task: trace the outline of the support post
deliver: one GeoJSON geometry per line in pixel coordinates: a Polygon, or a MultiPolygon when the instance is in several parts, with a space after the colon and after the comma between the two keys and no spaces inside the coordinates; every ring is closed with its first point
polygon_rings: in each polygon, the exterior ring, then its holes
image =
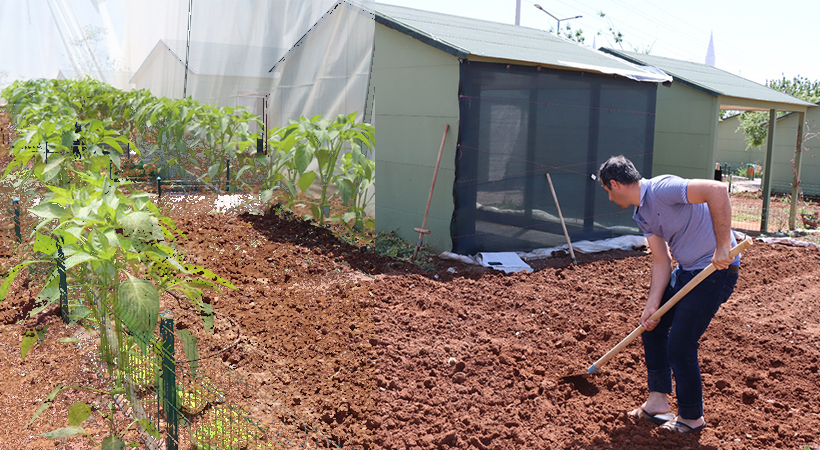
{"type": "Polygon", "coordinates": [[[165,313],[161,315],[160,324],[160,329],[162,364],[162,371],[163,397],[162,402],[166,423],[166,431],[167,435],[166,450],[178,450],[178,407],[179,407],[177,395],[174,350],[174,324],[173,315],[169,313],[165,313]]]}
{"type": "Polygon", "coordinates": [[[771,182],[773,167],[773,153],[775,133],[776,113],[776,109],[770,109],[769,114],[769,121],[765,162],[762,184],[763,207],[762,208],[760,233],[768,233],[768,225],[770,201],[771,189],[771,182]]]}
{"type": "Polygon", "coordinates": [[[793,175],[791,201],[789,215],[789,229],[792,230],[796,229],[796,221],[797,207],[799,199],[801,176],[802,154],[805,113],[798,111],[797,116],[798,123],[797,128],[797,135],[795,151],[793,163],[793,175]]]}
{"type": "Polygon", "coordinates": [[[20,220],[19,198],[14,196],[13,200],[14,210],[14,217],[15,233],[18,243],[22,243],[20,220]]]}
{"type": "Polygon", "coordinates": [[[227,174],[226,175],[226,192],[230,194],[231,189],[230,178],[230,160],[229,157],[226,161],[227,174]]]}
{"type": "Polygon", "coordinates": [[[67,282],[65,268],[65,259],[62,247],[63,241],[62,237],[55,236],[54,238],[57,242],[57,268],[59,279],[59,288],[60,298],[59,302],[60,314],[61,319],[65,323],[69,323],[69,314],[67,296],[67,282]]]}
{"type": "Polygon", "coordinates": [[[157,176],[156,180],[157,182],[158,200],[159,202],[161,199],[161,195],[162,193],[161,188],[161,184],[162,180],[160,176],[157,176]]]}

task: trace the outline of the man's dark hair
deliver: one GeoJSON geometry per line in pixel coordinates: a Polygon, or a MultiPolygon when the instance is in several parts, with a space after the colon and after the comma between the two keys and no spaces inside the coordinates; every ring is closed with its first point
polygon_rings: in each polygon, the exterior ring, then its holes
{"type": "Polygon", "coordinates": [[[629,185],[641,181],[641,175],[631,161],[622,155],[618,155],[610,158],[600,166],[598,173],[599,179],[602,185],[609,189],[613,180],[625,185],[629,185]]]}

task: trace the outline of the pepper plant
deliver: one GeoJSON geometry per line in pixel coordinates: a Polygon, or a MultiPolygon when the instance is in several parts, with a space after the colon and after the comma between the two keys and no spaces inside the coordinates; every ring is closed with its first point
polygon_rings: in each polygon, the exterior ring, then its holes
{"type": "MultiPolygon", "coordinates": [[[[203,267],[185,263],[184,255],[174,245],[177,236],[185,237],[171,219],[162,215],[151,199],[152,194],[136,191],[127,195],[122,187],[129,184],[112,180],[108,172],[111,164],[119,166],[123,145],[130,148],[130,141],[113,128],[113,120],[96,118],[94,112],[79,114],[74,108],[84,108],[88,103],[76,103],[65,107],[63,97],[58,96],[52,105],[47,98],[37,97],[28,91],[29,86],[14,85],[10,97],[17,99],[15,119],[21,134],[12,147],[13,159],[2,176],[6,178],[27,167],[47,191],[38,205],[28,210],[41,219],[35,229],[34,250],[54,258],[61,253],[69,283],[80,290],[85,301],[74,308],[71,316],[87,326],[100,328],[101,356],[111,376],[116,374],[114,391],[124,392],[129,401],[134,400],[134,386],[125,374],[129,373],[129,362],[125,350],[135,344],[146,353],[158,321],[161,292],[174,291],[184,296],[203,319],[206,329],[213,330],[213,310],[203,299],[203,291],[224,286],[236,289],[231,283],[203,267]],[[82,137],[87,149],[76,156],[68,149],[77,138],[75,121],[83,122],[82,137]]],[[[59,278],[55,269],[47,279],[37,299],[43,308],[57,302],[60,296],[59,278]]],[[[0,285],[0,299],[5,298],[11,284],[23,268],[42,261],[28,260],[13,267],[0,285]]],[[[195,340],[185,329],[179,331],[187,355],[196,355],[195,340]]],[[[45,436],[55,438],[85,433],[80,426],[72,425],[45,436]]],[[[48,408],[62,387],[58,387],[39,408],[32,421],[48,408]]],[[[121,438],[112,430],[111,440],[121,438]]]]}

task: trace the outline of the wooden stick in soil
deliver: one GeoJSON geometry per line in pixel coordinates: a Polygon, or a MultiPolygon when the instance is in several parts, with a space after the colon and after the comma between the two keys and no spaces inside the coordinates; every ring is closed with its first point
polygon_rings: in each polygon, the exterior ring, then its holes
{"type": "Polygon", "coordinates": [[[567,242],[573,265],[577,265],[577,261],[574,253],[572,245],[565,223],[560,207],[558,199],[549,173],[546,173],[546,177],[554,200],[555,202],[561,225],[567,242]]]}
{"type": "Polygon", "coordinates": [[[419,232],[419,238],[410,263],[414,263],[418,252],[423,242],[423,235],[431,232],[425,228],[432,199],[434,189],[442,155],[444,144],[445,146],[446,137],[449,130],[449,124],[446,124],[438,155],[430,189],[423,221],[421,228],[414,228],[414,231],[419,232]]]}

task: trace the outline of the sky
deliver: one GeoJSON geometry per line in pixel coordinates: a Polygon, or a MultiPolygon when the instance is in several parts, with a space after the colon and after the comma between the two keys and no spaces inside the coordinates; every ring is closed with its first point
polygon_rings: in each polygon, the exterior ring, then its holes
{"type": "MultiPolygon", "coordinates": [[[[654,55],[704,63],[710,38],[714,37],[715,67],[762,84],[769,80],[799,76],[820,81],[820,30],[816,24],[820,13],[820,0],[783,0],[776,2],[756,0],[689,0],[672,2],[667,0],[521,0],[520,26],[549,30],[556,27],[557,21],[533,5],[538,4],[552,15],[562,19],[581,15],[581,18],[561,22],[562,29],[568,24],[574,29],[584,30],[585,45],[601,47],[609,47],[632,51],[648,51],[654,55]],[[619,45],[611,38],[610,28],[623,33],[623,42],[619,45]]],[[[378,0],[383,3],[510,24],[515,23],[516,0],[378,0]]]]}

